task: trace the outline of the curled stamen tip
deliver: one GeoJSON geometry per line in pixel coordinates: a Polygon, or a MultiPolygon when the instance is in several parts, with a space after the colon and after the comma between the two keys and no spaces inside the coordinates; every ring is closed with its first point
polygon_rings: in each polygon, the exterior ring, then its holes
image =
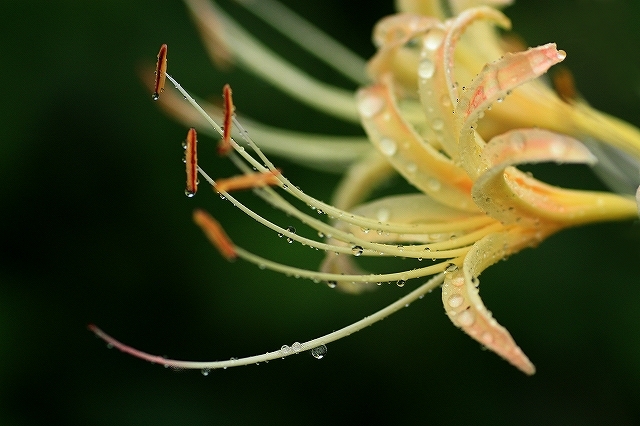
{"type": "Polygon", "coordinates": [[[233,243],[225,232],[220,224],[210,215],[206,211],[199,209],[195,209],[193,215],[193,220],[202,230],[210,241],[227,260],[231,261],[237,259],[237,254],[233,243]]]}
{"type": "Polygon", "coordinates": [[[218,146],[218,154],[222,156],[227,155],[232,150],[231,139],[231,131],[233,115],[235,111],[235,107],[232,98],[232,91],[229,84],[225,84],[223,88],[224,108],[223,137],[218,146]]]}
{"type": "Polygon", "coordinates": [[[154,91],[152,97],[153,100],[158,100],[160,95],[164,91],[165,79],[166,81],[167,58],[167,45],[163,44],[160,48],[157,58],[157,62],[156,67],[155,74],[154,91]]]}
{"type": "Polygon", "coordinates": [[[191,128],[188,132],[186,142],[186,150],[185,154],[186,172],[187,176],[185,194],[189,197],[193,197],[197,191],[197,183],[198,185],[197,176],[197,134],[195,129],[191,128]]]}

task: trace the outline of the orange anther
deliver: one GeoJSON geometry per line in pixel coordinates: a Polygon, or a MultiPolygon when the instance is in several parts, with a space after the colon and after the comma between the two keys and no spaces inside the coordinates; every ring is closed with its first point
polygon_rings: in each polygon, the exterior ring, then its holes
{"type": "Polygon", "coordinates": [[[569,102],[576,100],[578,96],[574,81],[573,75],[569,69],[565,67],[557,67],[553,75],[553,85],[556,92],[564,102],[569,102]]]}
{"type": "Polygon", "coordinates": [[[271,185],[279,185],[280,181],[278,179],[279,171],[272,172],[268,171],[269,172],[247,174],[235,176],[230,178],[223,178],[216,181],[215,189],[219,191],[223,191],[227,192],[239,190],[249,189],[271,185]]]}
{"type": "Polygon", "coordinates": [[[193,214],[193,220],[202,230],[210,241],[228,261],[235,260],[237,256],[234,245],[219,223],[213,217],[203,210],[199,209],[196,209],[193,214]]]}
{"type": "Polygon", "coordinates": [[[156,67],[155,76],[154,91],[152,96],[153,100],[157,100],[162,92],[164,91],[165,79],[166,79],[167,59],[167,45],[163,44],[161,47],[157,57],[157,63],[156,67]]]}
{"type": "Polygon", "coordinates": [[[197,135],[195,129],[191,128],[188,132],[186,142],[186,150],[185,154],[186,172],[187,176],[185,194],[189,197],[193,197],[197,190],[197,135]]]}
{"type": "Polygon", "coordinates": [[[231,136],[232,120],[235,109],[232,98],[232,91],[228,83],[223,87],[224,107],[223,136],[223,137],[218,146],[218,155],[227,155],[232,150],[231,141],[231,136]]]}

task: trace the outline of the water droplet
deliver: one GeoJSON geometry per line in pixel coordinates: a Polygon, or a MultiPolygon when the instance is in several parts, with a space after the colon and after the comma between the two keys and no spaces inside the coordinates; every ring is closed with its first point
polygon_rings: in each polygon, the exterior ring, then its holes
{"type": "Polygon", "coordinates": [[[319,231],[318,234],[318,235],[320,238],[324,238],[325,237],[324,233],[323,233],[319,231]]]}
{"type": "Polygon", "coordinates": [[[107,349],[111,349],[115,346],[111,343],[107,343],[106,345],[107,349]]]}
{"type": "Polygon", "coordinates": [[[195,196],[195,191],[191,191],[187,189],[186,188],[184,192],[186,196],[190,198],[195,196]]]}
{"type": "Polygon", "coordinates": [[[328,287],[332,289],[336,287],[337,286],[337,282],[335,281],[327,281],[327,283],[328,287]]]}
{"type": "Polygon", "coordinates": [[[418,75],[422,78],[426,79],[430,79],[434,75],[435,71],[435,66],[433,62],[429,59],[425,58],[420,61],[418,69],[418,75]]]}
{"type": "Polygon", "coordinates": [[[378,114],[384,107],[385,103],[383,98],[374,95],[368,94],[363,96],[358,99],[358,110],[361,116],[365,118],[371,118],[378,114]]]}
{"type": "Polygon", "coordinates": [[[406,280],[399,279],[401,280],[398,280],[396,284],[397,284],[398,287],[402,287],[406,284],[406,280]]]}
{"type": "Polygon", "coordinates": [[[316,213],[320,215],[325,214],[324,211],[320,209],[316,209],[316,213]]]}
{"type": "Polygon", "coordinates": [[[444,272],[447,273],[452,273],[458,271],[458,266],[452,263],[449,263],[446,267],[444,272]]]}
{"type": "MultiPolygon", "coordinates": [[[[287,229],[290,233],[295,234],[296,232],[296,228],[292,226],[288,226],[287,229]]],[[[288,237],[287,240],[287,242],[291,244],[294,240],[290,237],[288,237]]]]}
{"type": "Polygon", "coordinates": [[[187,145],[186,141],[183,141],[181,145],[183,150],[186,150],[187,149],[187,145]]]}
{"type": "Polygon", "coordinates": [[[396,153],[397,149],[397,145],[393,140],[386,138],[384,138],[380,141],[379,146],[380,150],[384,155],[388,156],[392,156],[396,153]]]}
{"type": "Polygon", "coordinates": [[[406,169],[407,173],[411,174],[415,174],[417,172],[418,168],[415,162],[409,162],[408,164],[407,162],[406,169]]]}
{"type": "Polygon", "coordinates": [[[434,118],[431,124],[432,129],[436,131],[441,131],[444,127],[444,122],[443,120],[439,118],[434,118]]]}
{"type": "Polygon", "coordinates": [[[558,158],[563,156],[566,152],[567,151],[567,147],[564,143],[556,141],[557,142],[552,142],[549,147],[549,150],[553,156],[558,158]]]}
{"type": "Polygon", "coordinates": [[[363,251],[364,250],[362,246],[356,245],[352,247],[351,250],[354,256],[358,256],[362,255],[363,251]]]}
{"type": "Polygon", "coordinates": [[[291,347],[291,350],[293,350],[293,352],[298,353],[303,350],[303,346],[302,344],[298,342],[294,342],[291,347]]]}
{"type": "Polygon", "coordinates": [[[437,179],[432,177],[428,179],[427,184],[430,190],[435,191],[439,191],[441,188],[441,182],[437,179]]]}
{"type": "Polygon", "coordinates": [[[482,334],[481,339],[482,342],[487,345],[493,343],[494,339],[493,335],[489,332],[487,331],[482,334]]]}
{"type": "Polygon", "coordinates": [[[391,213],[389,209],[383,208],[381,208],[377,210],[376,215],[377,220],[381,222],[386,222],[390,219],[390,215],[391,213]]]}
{"type": "Polygon", "coordinates": [[[437,29],[433,29],[427,33],[423,40],[423,46],[427,49],[433,51],[437,49],[441,44],[444,38],[444,34],[442,30],[437,29]]]}
{"type": "Polygon", "coordinates": [[[292,353],[292,349],[287,345],[283,345],[280,350],[283,355],[288,355],[292,353]]]}
{"type": "Polygon", "coordinates": [[[456,308],[460,306],[464,303],[464,298],[462,295],[458,294],[454,294],[449,297],[447,301],[448,305],[452,308],[456,308]]]}
{"type": "Polygon", "coordinates": [[[472,325],[475,321],[475,315],[471,312],[468,310],[466,310],[456,315],[455,319],[460,326],[467,327],[472,325]]]}
{"type": "Polygon", "coordinates": [[[457,287],[460,287],[464,285],[465,281],[464,276],[460,275],[457,276],[451,279],[451,284],[457,287]]]}
{"type": "Polygon", "coordinates": [[[202,375],[204,376],[208,376],[210,374],[210,370],[209,368],[205,368],[201,370],[202,375]]]}
{"type": "Polygon", "coordinates": [[[314,358],[318,359],[322,359],[326,354],[327,352],[327,348],[325,344],[319,346],[312,349],[311,350],[311,354],[314,358]]]}
{"type": "Polygon", "coordinates": [[[152,100],[157,101],[159,98],[159,94],[156,92],[152,94],[152,100]]]}
{"type": "Polygon", "coordinates": [[[559,50],[557,53],[557,58],[560,60],[564,60],[566,57],[566,52],[563,50],[559,50]]]}

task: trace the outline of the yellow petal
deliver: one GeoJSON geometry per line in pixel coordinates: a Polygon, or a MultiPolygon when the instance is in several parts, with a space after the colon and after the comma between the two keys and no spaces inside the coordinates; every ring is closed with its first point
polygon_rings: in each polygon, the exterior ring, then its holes
{"type": "Polygon", "coordinates": [[[396,104],[389,79],[384,79],[380,83],[360,90],[356,96],[363,126],[374,145],[406,180],[422,191],[443,204],[459,209],[470,211],[477,211],[469,196],[472,182],[462,169],[454,165],[452,161],[437,151],[430,145],[424,142],[409,123],[402,116],[396,104]]]}

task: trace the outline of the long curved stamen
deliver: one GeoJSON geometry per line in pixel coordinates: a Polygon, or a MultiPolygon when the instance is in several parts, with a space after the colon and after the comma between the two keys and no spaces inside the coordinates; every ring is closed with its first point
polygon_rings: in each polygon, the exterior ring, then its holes
{"type": "Polygon", "coordinates": [[[133,348],[118,341],[107,334],[93,324],[87,326],[96,336],[123,352],[153,363],[179,369],[215,369],[247,365],[281,358],[298,353],[302,350],[307,350],[336,341],[363,329],[381,320],[405,307],[441,285],[444,279],[444,274],[438,274],[424,284],[400,299],[371,315],[350,325],[321,337],[301,343],[293,344],[290,348],[287,344],[278,350],[259,355],[223,361],[204,362],[184,361],[168,359],[163,357],[146,353],[133,348]]]}
{"type": "Polygon", "coordinates": [[[281,3],[276,1],[268,0],[253,1],[241,0],[235,0],[255,15],[289,38],[289,39],[321,60],[330,67],[359,84],[364,84],[368,81],[365,73],[366,63],[360,56],[354,53],[281,3]]]}

